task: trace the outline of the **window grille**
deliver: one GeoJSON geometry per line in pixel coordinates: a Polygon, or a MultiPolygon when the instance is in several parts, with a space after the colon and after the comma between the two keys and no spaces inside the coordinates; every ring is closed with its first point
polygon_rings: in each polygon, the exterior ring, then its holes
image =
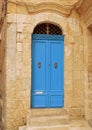
{"type": "Polygon", "coordinates": [[[62,35],[62,31],[58,26],[48,23],[42,23],[44,24],[40,24],[36,26],[33,32],[33,34],[44,34],[57,35],[62,35]]]}

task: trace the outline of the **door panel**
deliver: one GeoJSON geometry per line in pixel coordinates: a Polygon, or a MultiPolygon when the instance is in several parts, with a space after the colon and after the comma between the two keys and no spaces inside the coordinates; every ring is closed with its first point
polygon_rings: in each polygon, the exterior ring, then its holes
{"type": "Polygon", "coordinates": [[[59,107],[63,107],[63,95],[62,97],[60,93],[60,96],[58,93],[54,95],[50,95],[50,107],[53,108],[54,107],[55,108],[59,107]]]}
{"type": "Polygon", "coordinates": [[[64,47],[62,43],[61,45],[61,41],[51,41],[50,46],[51,44],[51,78],[50,93],[50,97],[51,95],[50,99],[51,101],[50,100],[51,107],[55,106],[57,107],[61,107],[59,106],[63,107],[63,94],[64,78],[64,74],[63,69],[64,57],[63,59],[64,55],[64,47]]]}
{"type": "Polygon", "coordinates": [[[33,71],[33,77],[36,77],[34,78],[33,79],[33,87],[34,85],[33,90],[40,90],[44,91],[45,89],[45,77],[46,79],[45,75],[45,71],[46,67],[45,66],[46,56],[45,52],[46,53],[45,47],[45,43],[44,41],[41,45],[41,41],[39,44],[39,41],[36,41],[36,44],[34,41],[33,48],[33,55],[32,53],[33,56],[32,61],[33,59],[32,63],[33,61],[33,67],[32,65],[33,69],[32,67],[33,71]],[[39,65],[38,64],[40,63],[41,64],[39,69],[39,66],[38,68],[39,65]],[[36,82],[35,80],[36,78],[36,82]]]}
{"type": "Polygon", "coordinates": [[[63,72],[62,74],[63,70],[63,45],[61,48],[61,43],[60,45],[58,41],[56,45],[56,43],[52,43],[51,46],[51,91],[62,91],[63,89],[63,83],[62,85],[63,81],[63,72]]]}
{"type": "Polygon", "coordinates": [[[46,89],[46,62],[45,64],[46,60],[46,41],[41,41],[37,40],[39,41],[35,40],[37,41],[34,40],[32,46],[32,107],[46,107],[47,98],[46,94],[47,96],[46,89]]]}
{"type": "Polygon", "coordinates": [[[33,95],[32,96],[32,108],[46,108],[47,106],[47,96],[45,95],[41,95],[37,94],[39,95],[35,94],[33,95]]]}

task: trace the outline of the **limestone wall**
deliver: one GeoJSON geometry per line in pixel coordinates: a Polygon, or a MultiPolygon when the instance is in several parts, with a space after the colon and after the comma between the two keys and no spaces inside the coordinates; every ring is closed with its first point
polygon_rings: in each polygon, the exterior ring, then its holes
{"type": "MultiPolygon", "coordinates": [[[[80,18],[76,11],[72,8],[74,3],[78,2],[78,0],[57,0],[57,2],[53,0],[39,0],[41,1],[33,0],[9,0],[7,11],[7,18],[5,16],[6,4],[3,3],[7,0],[1,0],[0,3],[0,112],[2,112],[0,119],[3,123],[2,122],[2,127],[7,127],[1,129],[10,130],[18,130],[18,127],[26,124],[26,120],[27,114],[30,108],[31,96],[31,50],[32,40],[31,38],[33,30],[36,25],[41,22],[49,22],[54,23],[61,27],[65,36],[64,43],[65,48],[64,55],[65,56],[64,61],[64,92],[65,90],[64,99],[64,108],[67,109],[71,119],[77,119],[82,118],[85,116],[87,120],[92,119],[92,65],[91,61],[92,55],[91,48],[92,50],[92,32],[87,29],[87,27],[91,27],[91,19],[85,16],[84,22],[80,18]],[[61,10],[53,8],[53,9],[46,10],[47,7],[42,5],[42,9],[36,7],[31,8],[33,4],[41,3],[42,2],[52,2],[57,3],[57,7],[59,7],[58,4],[60,4],[61,10]],[[22,2],[31,2],[30,8],[26,7],[29,5],[27,3],[25,4],[22,2]],[[36,12],[34,13],[31,12],[36,10],[36,12]],[[23,3],[18,3],[18,1],[23,3]],[[2,10],[2,6],[4,6],[3,8],[2,10]],[[70,5],[68,6],[65,5],[70,5]],[[39,10],[40,9],[40,13],[39,10]],[[7,19],[7,23],[6,22],[7,19]]],[[[80,9],[79,13],[83,15],[82,11],[80,9]]],[[[90,15],[86,15],[91,17],[91,12],[90,15]]],[[[84,3],[83,6],[87,4],[84,3]]],[[[90,7],[89,10],[90,13],[90,7]]]]}
{"type": "Polygon", "coordinates": [[[8,0],[0,0],[0,28],[1,28],[3,23],[4,19],[3,19],[6,13],[7,1],[8,0]]]}
{"type": "Polygon", "coordinates": [[[6,20],[6,16],[5,18],[6,14],[6,0],[0,0],[0,130],[3,130],[5,126],[5,101],[6,103],[5,99],[6,101],[5,96],[6,98],[5,93],[5,50],[6,36],[6,23],[7,25],[6,20]]]}
{"type": "Polygon", "coordinates": [[[4,0],[0,0],[0,20],[3,12],[2,9],[4,2],[4,0]]]}
{"type": "MultiPolygon", "coordinates": [[[[2,112],[1,99],[1,94],[0,95],[0,126],[1,128],[2,120],[2,112]]],[[[1,73],[0,75],[0,85],[1,83],[1,73]]],[[[1,92],[1,90],[0,88],[0,94],[1,92]]],[[[1,88],[1,84],[0,87],[1,88]]]]}
{"type": "Polygon", "coordinates": [[[5,61],[6,63],[5,58],[6,60],[5,54],[5,50],[6,36],[6,26],[7,22],[6,24],[6,19],[5,19],[1,29],[1,34],[0,49],[0,68],[1,66],[0,71],[0,118],[2,130],[3,130],[3,127],[5,127],[5,111],[6,105],[5,107],[6,101],[6,77],[5,75],[6,71],[5,73],[6,68],[5,65],[6,67],[5,61]]]}
{"type": "Polygon", "coordinates": [[[80,18],[83,23],[82,25],[83,25],[84,45],[84,51],[85,49],[84,53],[85,57],[84,55],[85,67],[85,116],[87,120],[88,120],[92,119],[92,1],[88,0],[84,0],[82,4],[81,5],[80,7],[79,5],[78,12],[80,16],[80,18]]]}
{"type": "Polygon", "coordinates": [[[84,116],[84,83],[85,79],[84,62],[84,49],[83,32],[80,19],[79,18],[78,14],[74,11],[67,17],[57,13],[53,12],[46,11],[44,12],[33,14],[28,13],[28,10],[24,6],[22,7],[18,5],[14,4],[13,4],[9,6],[8,5],[7,24],[7,34],[6,55],[6,96],[7,100],[6,105],[6,129],[9,130],[14,129],[12,130],[17,130],[19,126],[24,125],[26,122],[26,118],[27,112],[30,108],[31,96],[30,97],[31,87],[31,50],[32,40],[31,38],[33,30],[36,25],[41,22],[49,22],[54,23],[60,26],[62,29],[65,36],[64,43],[65,47],[64,56],[65,54],[64,65],[64,76],[65,82],[64,87],[65,91],[65,95],[64,107],[68,110],[70,117],[71,118],[76,119],[80,118],[84,116]]]}
{"type": "Polygon", "coordinates": [[[88,97],[89,101],[88,102],[89,106],[87,107],[89,107],[88,112],[89,110],[89,119],[92,119],[92,33],[90,30],[89,35],[89,40],[88,53],[88,97]]]}
{"type": "Polygon", "coordinates": [[[84,28],[84,37],[85,51],[85,118],[88,120],[92,119],[92,32],[88,29],[85,27],[84,28]]]}

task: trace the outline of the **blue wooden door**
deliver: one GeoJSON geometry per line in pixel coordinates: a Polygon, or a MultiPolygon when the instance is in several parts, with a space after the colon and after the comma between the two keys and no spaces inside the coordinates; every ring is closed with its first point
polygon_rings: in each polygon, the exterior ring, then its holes
{"type": "Polygon", "coordinates": [[[33,35],[32,40],[32,82],[31,107],[34,108],[50,108],[63,107],[64,105],[64,40],[63,36],[53,35],[44,35],[40,34],[42,35],[33,35]]]}

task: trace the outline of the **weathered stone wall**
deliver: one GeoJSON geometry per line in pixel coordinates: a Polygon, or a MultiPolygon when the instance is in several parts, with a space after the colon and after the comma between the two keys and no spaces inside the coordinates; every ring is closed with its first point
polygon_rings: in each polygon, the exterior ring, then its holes
{"type": "MultiPolygon", "coordinates": [[[[83,23],[82,26],[83,24],[83,31],[84,47],[84,51],[85,49],[84,53],[85,57],[84,55],[85,65],[85,115],[86,119],[90,120],[91,118],[92,120],[92,1],[88,0],[84,0],[82,4],[81,5],[80,7],[79,5],[78,12],[80,16],[80,18],[83,23]]],[[[92,125],[92,121],[91,119],[91,123],[92,125]]]]}
{"type": "Polygon", "coordinates": [[[77,119],[85,116],[88,120],[92,119],[92,65],[91,61],[92,55],[91,48],[92,50],[92,31],[91,33],[92,27],[91,19],[92,9],[91,4],[85,4],[91,0],[85,0],[83,6],[78,11],[81,17],[81,20],[79,16],[70,5],[71,5],[79,1],[77,0],[57,0],[57,2],[53,0],[39,0],[41,1],[33,0],[9,0],[8,6],[7,11],[7,24],[5,16],[6,4],[6,0],[1,0],[0,3],[0,112],[3,112],[0,115],[0,121],[4,123],[2,123],[2,127],[7,127],[1,129],[10,130],[17,130],[19,126],[26,124],[26,118],[29,108],[30,110],[31,94],[31,49],[32,41],[31,36],[34,28],[38,23],[43,22],[50,22],[59,25],[62,29],[65,36],[64,42],[65,48],[65,57],[64,64],[65,70],[64,74],[65,78],[65,83],[64,87],[65,91],[65,99],[64,106],[68,111],[71,119],[77,119]],[[38,12],[40,8],[33,8],[27,8],[28,4],[24,4],[23,2],[30,2],[34,4],[45,2],[52,2],[57,3],[57,8],[60,3],[61,10],[55,9],[57,10],[52,11],[49,6],[49,11],[43,8],[42,4],[42,10],[40,10],[40,13],[38,12]],[[67,4],[70,8],[65,8],[67,4]],[[36,12],[34,13],[31,12],[36,10],[36,12]],[[6,30],[6,24],[7,26],[7,31],[6,30]],[[18,5],[18,1],[20,2],[18,5]],[[89,29],[88,31],[87,26],[89,29]]]}
{"type": "Polygon", "coordinates": [[[1,66],[0,71],[0,117],[2,130],[3,130],[3,128],[5,125],[5,110],[6,106],[5,108],[6,98],[6,86],[5,83],[6,85],[6,80],[5,76],[6,78],[5,73],[6,73],[5,70],[5,65],[6,67],[5,61],[6,63],[5,58],[5,50],[6,36],[6,26],[7,22],[6,24],[6,19],[5,19],[1,29],[1,34],[0,49],[0,68],[1,66]]]}
{"type": "Polygon", "coordinates": [[[89,39],[88,54],[88,102],[89,106],[87,107],[89,107],[88,112],[89,110],[89,119],[92,119],[92,32],[90,31],[89,30],[89,37],[88,35],[89,39]]]}
{"type": "Polygon", "coordinates": [[[84,116],[84,48],[83,35],[82,28],[80,20],[78,16],[74,11],[73,14],[70,16],[69,21],[66,22],[66,27],[65,44],[65,95],[66,107],[68,108],[69,112],[70,118],[79,118],[84,116]]]}
{"type": "MultiPolygon", "coordinates": [[[[30,70],[31,64],[30,66],[31,61],[30,52],[30,42],[26,41],[28,40],[27,35],[29,33],[22,33],[21,30],[21,23],[19,23],[19,25],[15,22],[11,21],[13,22],[8,22],[7,35],[7,42],[6,53],[7,51],[6,58],[6,94],[7,98],[6,107],[7,108],[6,113],[6,124],[7,130],[12,130],[10,129],[17,130],[19,125],[24,125],[25,123],[27,110],[29,109],[30,99],[30,86],[31,80],[30,76],[31,74],[30,70]]],[[[13,17],[15,15],[11,15],[13,19],[13,17]]],[[[23,18],[22,16],[21,18],[23,18]]],[[[16,18],[16,15],[15,16],[16,18]]]]}
{"type": "Polygon", "coordinates": [[[81,22],[77,13],[74,11],[67,17],[60,14],[55,13],[46,11],[44,12],[33,14],[28,13],[28,11],[25,6],[21,6],[14,4],[9,4],[8,6],[7,23],[7,35],[6,56],[6,96],[7,100],[6,105],[6,129],[9,130],[14,129],[12,130],[17,130],[19,126],[24,125],[26,122],[27,111],[30,109],[30,105],[31,99],[30,100],[31,84],[31,49],[32,41],[31,36],[34,28],[38,23],[43,22],[49,22],[54,23],[60,26],[62,29],[65,36],[64,44],[65,46],[65,58],[64,62],[65,70],[64,77],[65,75],[65,86],[64,84],[65,92],[65,100],[64,105],[67,110],[68,110],[70,117],[71,118],[80,118],[84,116],[84,101],[85,103],[84,96],[84,75],[85,77],[84,70],[84,51],[83,32],[81,22]]]}
{"type": "Polygon", "coordinates": [[[92,119],[92,32],[88,29],[85,27],[84,28],[84,37],[85,51],[85,118],[88,120],[92,119]]]}
{"type": "Polygon", "coordinates": [[[8,0],[0,0],[0,30],[4,21],[4,17],[6,13],[7,1],[8,0]]]}
{"type": "Polygon", "coordinates": [[[1,85],[1,72],[0,75],[0,127],[1,129],[2,121],[2,98],[1,85]]]}
{"type": "Polygon", "coordinates": [[[5,96],[6,98],[5,93],[5,50],[6,36],[6,23],[7,25],[5,16],[6,14],[6,0],[0,0],[0,130],[3,130],[5,126],[5,110],[6,106],[5,108],[5,101],[6,103],[5,99],[6,101],[5,96]]]}
{"type": "Polygon", "coordinates": [[[0,19],[1,19],[3,11],[2,12],[3,3],[4,5],[4,0],[0,0],[0,19]]]}

